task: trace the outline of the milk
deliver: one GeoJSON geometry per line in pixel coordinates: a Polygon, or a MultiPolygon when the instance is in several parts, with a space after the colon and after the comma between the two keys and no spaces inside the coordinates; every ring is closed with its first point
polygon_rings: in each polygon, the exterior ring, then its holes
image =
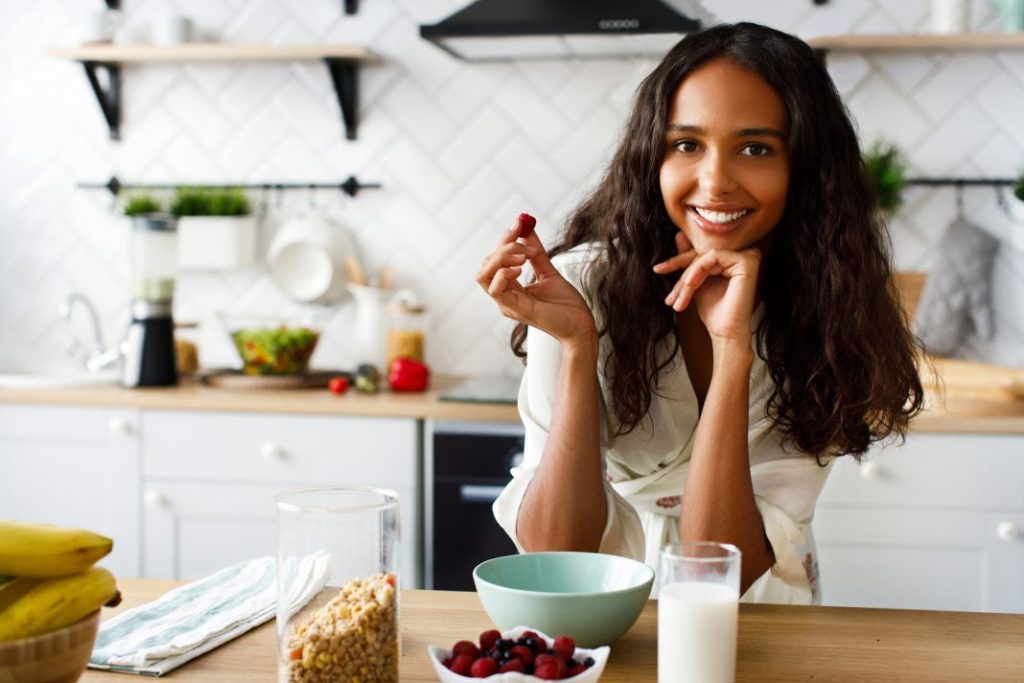
{"type": "Polygon", "coordinates": [[[690,581],[662,586],[658,598],[658,683],[728,683],[734,680],[735,674],[737,624],[738,618],[738,593],[729,587],[718,583],[690,581]]]}

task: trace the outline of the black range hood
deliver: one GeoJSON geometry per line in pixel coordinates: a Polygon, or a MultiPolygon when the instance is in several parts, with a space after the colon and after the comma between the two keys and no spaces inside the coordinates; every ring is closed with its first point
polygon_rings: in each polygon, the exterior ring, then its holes
{"type": "Polygon", "coordinates": [[[661,0],[478,0],[438,23],[419,27],[421,36],[461,59],[473,61],[530,58],[627,56],[634,55],[663,55],[682,35],[701,29],[701,21],[682,14],[661,0]]]}

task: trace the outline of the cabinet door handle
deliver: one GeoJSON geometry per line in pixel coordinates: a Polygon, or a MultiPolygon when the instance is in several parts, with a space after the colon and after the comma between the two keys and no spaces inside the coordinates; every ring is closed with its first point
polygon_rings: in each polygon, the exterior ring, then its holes
{"type": "Polygon", "coordinates": [[[877,462],[871,461],[863,461],[859,467],[859,472],[862,479],[869,480],[877,480],[881,478],[882,474],[882,468],[877,462]]]}
{"type": "Polygon", "coordinates": [[[132,433],[132,426],[130,422],[124,418],[120,417],[112,417],[108,423],[108,430],[111,434],[118,435],[127,435],[132,433]]]}
{"type": "Polygon", "coordinates": [[[1020,534],[1017,525],[1011,521],[1004,521],[997,524],[996,533],[999,538],[1004,541],[1012,541],[1017,540],[1020,534]]]}
{"type": "Polygon", "coordinates": [[[489,485],[461,485],[459,488],[459,497],[461,502],[481,504],[492,504],[505,488],[503,486],[489,485]]]}
{"type": "Polygon", "coordinates": [[[165,494],[156,489],[148,489],[144,495],[144,502],[147,507],[152,508],[160,508],[168,505],[169,501],[165,494]]]}
{"type": "Polygon", "coordinates": [[[285,450],[278,444],[271,442],[265,442],[261,447],[260,452],[263,459],[268,462],[277,462],[283,460],[285,457],[285,450]]]}

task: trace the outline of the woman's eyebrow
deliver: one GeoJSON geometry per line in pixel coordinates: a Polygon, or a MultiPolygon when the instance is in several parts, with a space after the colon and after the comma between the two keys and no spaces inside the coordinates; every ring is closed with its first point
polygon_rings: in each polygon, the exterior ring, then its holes
{"type": "MultiPolygon", "coordinates": [[[[738,130],[734,133],[734,137],[750,137],[769,136],[778,138],[782,141],[786,140],[785,134],[781,131],[777,129],[769,127],[760,127],[756,128],[746,128],[738,130]]],[[[699,126],[687,124],[675,123],[668,124],[668,132],[700,134],[699,135],[705,134],[705,129],[699,126]]]]}

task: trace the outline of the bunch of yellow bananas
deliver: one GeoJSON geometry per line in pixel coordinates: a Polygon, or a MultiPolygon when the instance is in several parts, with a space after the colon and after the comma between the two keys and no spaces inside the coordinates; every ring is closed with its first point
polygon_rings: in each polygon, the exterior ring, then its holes
{"type": "Polygon", "coordinates": [[[6,520],[0,520],[0,642],[24,638],[56,630],[74,623],[104,605],[116,605],[120,600],[114,577],[107,569],[91,566],[112,550],[112,540],[86,530],[6,520]]]}

